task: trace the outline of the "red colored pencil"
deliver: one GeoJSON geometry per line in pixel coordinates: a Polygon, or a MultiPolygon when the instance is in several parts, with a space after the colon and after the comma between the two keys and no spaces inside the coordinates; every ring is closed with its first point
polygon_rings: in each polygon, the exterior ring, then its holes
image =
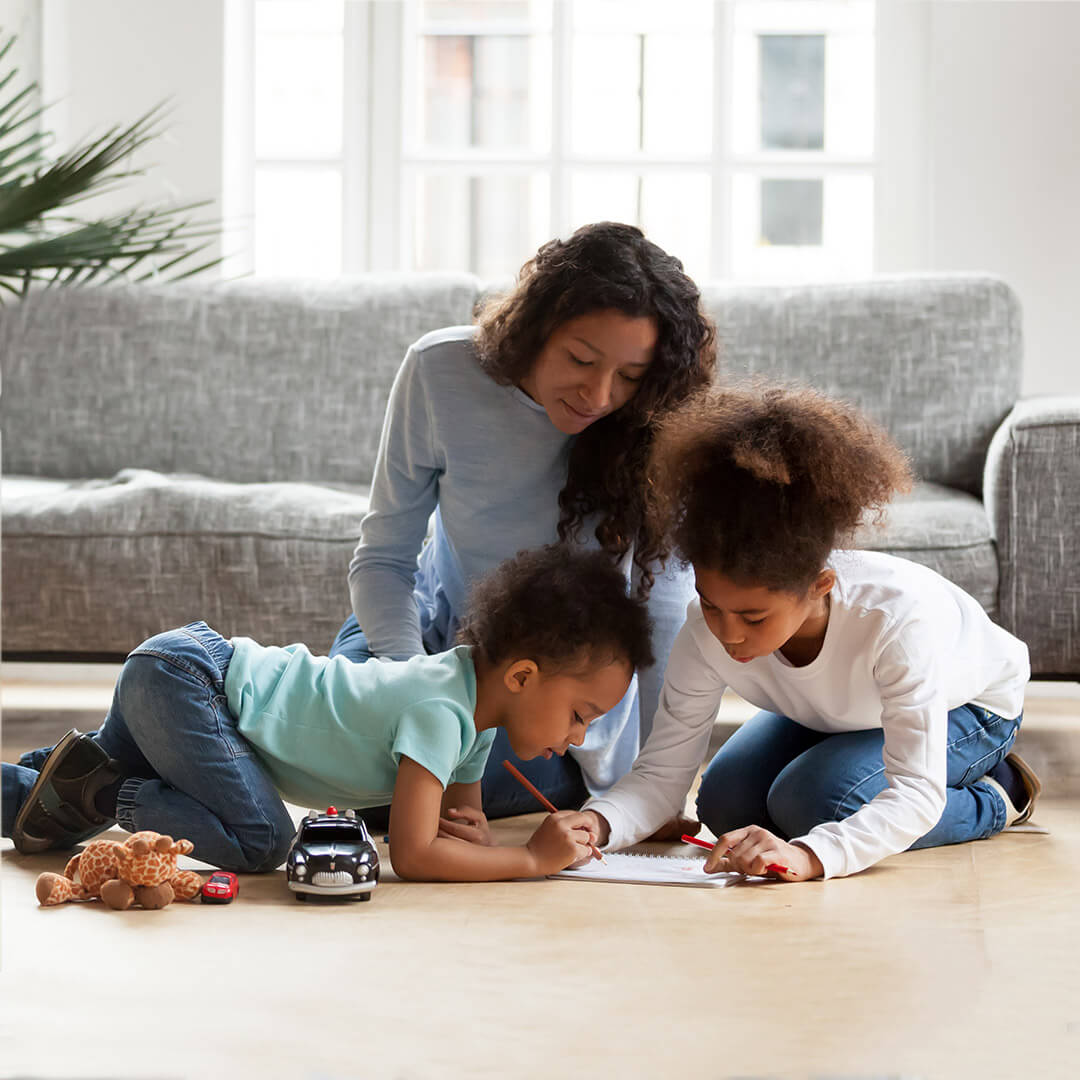
{"type": "MultiPolygon", "coordinates": [[[[504,759],[503,765],[520,784],[528,791],[550,812],[557,812],[557,808],[508,760],[504,759]]],[[[606,861],[596,846],[590,843],[590,847],[594,856],[606,865],[606,861]]]]}
{"type": "MultiPolygon", "coordinates": [[[[684,842],[712,850],[715,845],[687,834],[683,834],[680,839],[684,842]]],[[[771,863],[766,866],[766,871],[774,873],[783,874],[790,873],[789,869],[777,863],[771,863]]]]}
{"type": "Polygon", "coordinates": [[[704,840],[702,840],[688,834],[683,834],[680,839],[684,842],[701,847],[711,851],[715,845],[704,840]]]}

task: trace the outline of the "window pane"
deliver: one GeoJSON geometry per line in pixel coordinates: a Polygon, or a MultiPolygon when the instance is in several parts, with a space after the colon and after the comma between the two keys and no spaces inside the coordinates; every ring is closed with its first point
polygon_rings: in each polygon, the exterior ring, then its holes
{"type": "Polygon", "coordinates": [[[575,228],[591,222],[610,220],[639,225],[650,239],[683,262],[688,274],[703,278],[709,273],[710,221],[710,178],[706,173],[668,172],[640,175],[589,170],[574,173],[571,180],[571,227],[575,228]]]}
{"type": "Polygon", "coordinates": [[[572,45],[572,80],[571,87],[572,145],[576,152],[591,154],[624,154],[642,152],[679,154],[707,154],[711,145],[712,113],[712,43],[710,34],[653,33],[635,34],[577,33],[572,45]]]}
{"type": "Polygon", "coordinates": [[[255,7],[256,33],[277,33],[292,35],[300,31],[311,33],[341,33],[344,23],[344,0],[257,0],[255,7]]]}
{"type": "Polygon", "coordinates": [[[763,179],[761,183],[761,212],[760,243],[772,245],[820,245],[822,241],[823,181],[819,179],[763,179]]]}
{"type": "Polygon", "coordinates": [[[640,211],[640,177],[629,173],[610,173],[589,170],[572,173],[570,188],[571,197],[570,202],[571,228],[576,228],[584,224],[601,221],[611,221],[637,224],[640,211]]]}
{"type": "Polygon", "coordinates": [[[736,278],[762,280],[818,280],[871,273],[873,252],[873,177],[864,173],[839,174],[817,179],[764,178],[743,171],[733,176],[731,225],[732,239],[732,273],[736,278]],[[820,242],[814,243],[816,186],[820,185],[820,242]],[[809,185],[800,188],[787,185],[809,185]]]}
{"type": "Polygon", "coordinates": [[[336,277],[342,273],[342,183],[339,169],[316,169],[260,167],[256,169],[254,192],[255,220],[254,226],[255,275],[262,276],[336,277]]]}
{"type": "Polygon", "coordinates": [[[422,17],[431,23],[462,22],[481,22],[490,23],[527,21],[533,24],[550,25],[551,0],[424,0],[422,7],[422,17]]]}
{"type": "Polygon", "coordinates": [[[254,78],[255,154],[262,158],[286,158],[339,155],[342,147],[343,71],[343,41],[339,34],[319,35],[294,32],[288,35],[268,34],[256,37],[254,78]]]}
{"type": "Polygon", "coordinates": [[[545,36],[430,36],[423,38],[421,139],[428,147],[545,148],[550,144],[550,37],[545,36]]]}
{"type": "Polygon", "coordinates": [[[641,82],[642,36],[621,34],[576,35],[572,47],[572,74],[570,107],[572,147],[578,152],[591,154],[636,152],[640,147],[642,139],[641,82]]]}
{"type": "Polygon", "coordinates": [[[874,3],[870,0],[732,0],[732,90],[729,120],[734,153],[748,154],[766,150],[802,150],[868,156],[873,150],[874,102],[874,3]]]}
{"type": "Polygon", "coordinates": [[[698,280],[703,280],[710,275],[711,201],[711,182],[707,173],[655,173],[644,178],[642,194],[642,218],[640,223],[649,238],[667,251],[681,260],[687,273],[698,280]]]}
{"type": "Polygon", "coordinates": [[[712,142],[713,108],[713,45],[710,28],[695,36],[676,34],[650,34],[645,41],[643,148],[646,152],[679,154],[709,154],[712,142]]]}
{"type": "Polygon", "coordinates": [[[513,275],[549,236],[549,182],[546,175],[477,176],[444,174],[426,174],[419,176],[416,187],[416,215],[414,229],[415,270],[467,270],[486,278],[513,275]]]}
{"type": "Polygon", "coordinates": [[[823,35],[767,35],[760,35],[761,146],[765,149],[823,149],[825,128],[825,39],[823,35]]]}
{"type": "Polygon", "coordinates": [[[714,0],[678,0],[670,5],[654,0],[573,0],[568,6],[572,15],[572,25],[575,30],[608,33],[614,27],[620,27],[624,32],[643,33],[654,31],[670,31],[674,29],[708,35],[712,32],[714,0]]]}

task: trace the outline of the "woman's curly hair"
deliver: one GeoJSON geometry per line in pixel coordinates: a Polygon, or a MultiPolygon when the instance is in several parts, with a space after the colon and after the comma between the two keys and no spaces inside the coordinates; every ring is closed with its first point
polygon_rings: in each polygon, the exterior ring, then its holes
{"type": "Polygon", "coordinates": [[[506,296],[492,300],[478,312],[477,352],[482,369],[500,384],[517,385],[527,375],[552,332],[570,320],[599,310],[616,310],[629,317],[651,317],[659,330],[652,360],[630,402],[589,426],[573,441],[566,484],[559,496],[560,516],[558,531],[561,540],[576,539],[587,516],[600,515],[595,534],[605,552],[620,557],[634,544],[634,560],[641,572],[641,594],[646,595],[654,580],[650,566],[668,555],[663,538],[649,529],[641,483],[657,420],[711,380],[715,362],[715,330],[702,309],[699,290],[685,273],[681,262],[645,238],[640,228],[603,221],[579,228],[569,239],[548,241],[522,268],[515,288],[506,296]]]}
{"type": "Polygon", "coordinates": [[[811,585],[833,549],[851,541],[858,526],[867,519],[879,523],[894,492],[910,489],[912,477],[907,457],[885,432],[853,406],[808,389],[754,382],[706,390],[663,421],[657,435],[648,473],[649,511],[656,529],[668,536],[683,561],[719,572],[739,585],[758,585],[801,594],[811,585]]]}
{"type": "Polygon", "coordinates": [[[651,626],[645,599],[628,595],[626,578],[604,552],[563,544],[555,544],[523,552],[497,566],[473,587],[457,640],[477,648],[491,664],[528,656],[548,673],[624,660],[636,671],[655,662],[651,647],[651,626]]]}

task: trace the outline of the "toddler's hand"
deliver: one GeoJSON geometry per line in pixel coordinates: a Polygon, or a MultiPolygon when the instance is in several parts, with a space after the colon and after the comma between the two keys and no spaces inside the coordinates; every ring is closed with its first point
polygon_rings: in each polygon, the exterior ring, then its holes
{"type": "Polygon", "coordinates": [[[465,806],[460,808],[448,808],[447,813],[450,817],[440,817],[439,822],[438,837],[455,838],[486,846],[495,846],[495,841],[485,814],[480,810],[470,806],[465,806]]]}
{"type": "Polygon", "coordinates": [[[720,837],[705,863],[704,872],[734,871],[750,875],[766,875],[768,865],[776,864],[787,869],[784,873],[775,872],[780,879],[788,881],[802,881],[820,877],[824,874],[824,868],[814,853],[800,845],[788,843],[760,826],[749,826],[727,832],[720,837]]]}
{"type": "Polygon", "coordinates": [[[592,857],[590,846],[590,833],[584,817],[579,811],[558,811],[547,816],[530,838],[526,845],[536,860],[538,874],[554,873],[580,860],[585,861],[592,857]]]}

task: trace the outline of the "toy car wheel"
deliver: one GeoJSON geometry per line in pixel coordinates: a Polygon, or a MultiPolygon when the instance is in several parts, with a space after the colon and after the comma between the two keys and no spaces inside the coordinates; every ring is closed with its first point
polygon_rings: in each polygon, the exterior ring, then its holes
{"type": "Polygon", "coordinates": [[[370,901],[372,896],[371,892],[367,892],[359,895],[359,901],[364,902],[370,901]]]}
{"type": "Polygon", "coordinates": [[[297,900],[303,902],[307,900],[307,895],[302,892],[297,892],[293,895],[295,895],[297,900]]]}

